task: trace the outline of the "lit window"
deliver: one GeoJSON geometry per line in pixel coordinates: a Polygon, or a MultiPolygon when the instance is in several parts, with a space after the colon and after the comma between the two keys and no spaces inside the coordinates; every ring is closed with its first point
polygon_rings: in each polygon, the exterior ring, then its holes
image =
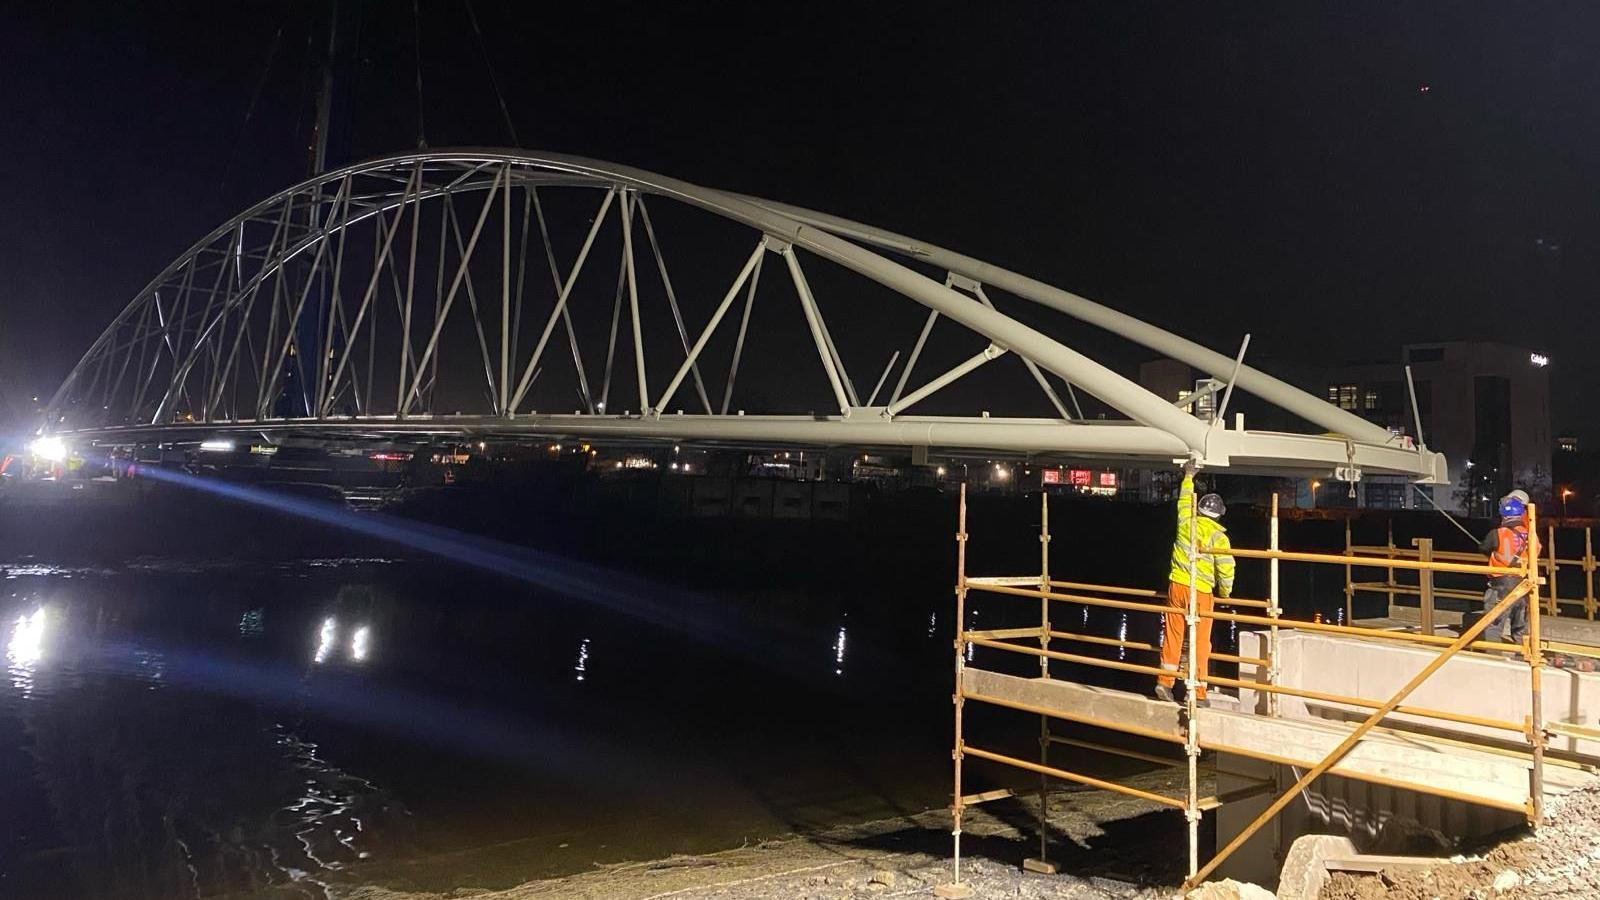
{"type": "Polygon", "coordinates": [[[1354,410],[1358,408],[1359,388],[1356,384],[1343,384],[1341,385],[1330,385],[1328,389],[1328,401],[1346,410],[1354,410]]]}
{"type": "Polygon", "coordinates": [[[1372,411],[1379,409],[1379,394],[1377,390],[1373,389],[1368,389],[1364,392],[1363,399],[1363,410],[1372,411]]]}

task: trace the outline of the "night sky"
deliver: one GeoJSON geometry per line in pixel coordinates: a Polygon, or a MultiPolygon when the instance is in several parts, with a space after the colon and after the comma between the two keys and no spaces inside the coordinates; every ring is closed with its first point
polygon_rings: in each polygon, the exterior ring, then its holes
{"type": "MultiPolygon", "coordinates": [[[[416,37],[420,33],[423,135],[430,147],[513,145],[488,75],[497,75],[521,146],[587,155],[846,215],[988,259],[1188,334],[1230,355],[1244,331],[1254,332],[1253,359],[1394,360],[1405,341],[1482,338],[1526,345],[1551,355],[1556,429],[1600,439],[1586,411],[1600,384],[1589,350],[1600,320],[1600,9],[1591,4],[1385,3],[1274,4],[562,4],[475,2],[481,46],[463,0],[419,0],[420,24],[409,3],[369,0],[358,7],[337,165],[418,145],[416,37]]],[[[248,203],[305,176],[328,9],[320,2],[31,4],[10,10],[0,31],[0,145],[7,171],[0,232],[0,391],[14,407],[51,390],[115,313],[174,256],[248,203]]],[[[1144,354],[1058,318],[1052,332],[1130,374],[1144,354]]]]}

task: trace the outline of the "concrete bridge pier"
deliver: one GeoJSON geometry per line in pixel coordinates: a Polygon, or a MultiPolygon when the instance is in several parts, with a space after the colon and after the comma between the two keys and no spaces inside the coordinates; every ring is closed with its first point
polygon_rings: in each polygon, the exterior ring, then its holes
{"type": "MultiPolygon", "coordinates": [[[[1347,836],[1360,852],[1430,856],[1449,855],[1456,843],[1514,830],[1525,824],[1531,765],[1521,734],[1474,724],[1395,713],[1387,729],[1368,738],[1332,773],[1319,779],[1221,866],[1220,875],[1272,885],[1294,839],[1307,833],[1347,836]]],[[[1217,750],[1217,794],[1247,794],[1250,786],[1268,780],[1285,789],[1368,712],[1353,705],[1280,695],[1278,720],[1266,719],[1266,692],[1243,690],[1237,714],[1201,720],[1202,742],[1248,751],[1239,753],[1217,750]],[[1264,757],[1294,757],[1301,765],[1264,757]]],[[[1395,692],[1433,657],[1434,651],[1395,643],[1287,630],[1280,637],[1281,685],[1349,697],[1380,699],[1395,692]]],[[[1407,701],[1416,707],[1521,723],[1530,713],[1529,669],[1522,661],[1469,652],[1451,659],[1407,701]]],[[[1593,726],[1600,717],[1600,673],[1546,669],[1541,702],[1546,723],[1593,726]]],[[[1600,742],[1559,735],[1549,741],[1551,756],[1544,768],[1545,803],[1595,780],[1593,769],[1600,761],[1600,742]]],[[[1220,806],[1217,813],[1217,846],[1225,846],[1270,804],[1273,794],[1263,793],[1220,806]]],[[[1244,631],[1240,637],[1240,656],[1264,658],[1266,635],[1244,631]]],[[[1240,679],[1251,682],[1265,675],[1242,665],[1240,679]]]]}
{"type": "MultiPolygon", "coordinates": [[[[1428,856],[1451,856],[1453,843],[1516,829],[1526,823],[1524,814],[1331,775],[1319,779],[1221,865],[1216,875],[1268,886],[1275,885],[1293,842],[1302,835],[1323,834],[1349,837],[1359,852],[1428,856]]],[[[1303,768],[1280,765],[1233,754],[1219,753],[1216,760],[1217,794],[1244,793],[1263,780],[1271,780],[1284,789],[1305,772],[1303,768]]],[[[1271,802],[1274,795],[1263,793],[1220,806],[1216,812],[1216,849],[1220,849],[1254,820],[1271,802]]]]}

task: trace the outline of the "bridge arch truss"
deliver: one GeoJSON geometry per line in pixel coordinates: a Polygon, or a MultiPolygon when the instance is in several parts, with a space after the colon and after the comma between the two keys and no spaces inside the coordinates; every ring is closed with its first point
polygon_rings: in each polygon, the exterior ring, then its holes
{"type": "Polygon", "coordinates": [[[955,252],[841,218],[586,158],[511,150],[456,150],[400,154],[328,172],[264,199],[213,231],[155,276],[97,338],[48,403],[44,430],[109,443],[236,431],[277,433],[573,435],[602,439],[905,447],[1167,463],[1186,458],[1243,471],[1402,475],[1423,482],[1447,481],[1444,458],[1233,358],[1064,290],[955,252]],[[1311,423],[1305,434],[1255,432],[1204,421],[994,303],[1009,309],[1033,305],[1173,357],[1311,423]],[[1033,414],[928,415],[959,383],[992,366],[1008,366],[1032,394],[1033,414]],[[953,329],[971,346],[948,365],[931,362],[930,334],[953,329]],[[912,327],[894,332],[863,308],[898,303],[912,327]],[[766,308],[781,301],[792,321],[776,335],[766,308]],[[1111,418],[1085,418],[1082,403],[1091,396],[1111,418]]]}

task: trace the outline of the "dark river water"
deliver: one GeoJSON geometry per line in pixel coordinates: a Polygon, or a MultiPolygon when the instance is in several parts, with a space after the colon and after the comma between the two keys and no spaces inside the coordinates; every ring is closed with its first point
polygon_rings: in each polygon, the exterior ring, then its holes
{"type": "Polygon", "coordinates": [[[111,569],[13,565],[0,604],[7,656],[0,711],[0,800],[9,828],[0,895],[23,897],[319,896],[320,886],[365,882],[426,890],[502,886],[611,861],[717,849],[776,834],[921,810],[947,802],[949,602],[931,595],[924,608],[869,609],[857,599],[790,592],[707,600],[704,608],[728,612],[702,634],[441,563],[415,560],[327,559],[268,564],[199,565],[151,560],[111,569]]]}
{"type": "MultiPolygon", "coordinates": [[[[0,558],[0,638],[7,650],[0,702],[0,898],[320,897],[362,883],[422,891],[502,887],[612,862],[718,850],[786,833],[914,813],[948,805],[954,501],[940,500],[934,512],[800,532],[761,525],[697,526],[665,556],[694,555],[674,568],[653,559],[649,575],[627,574],[630,550],[588,554],[588,563],[505,544],[463,544],[433,555],[379,541],[339,557],[261,554],[260,525],[247,553],[224,555],[231,537],[198,559],[151,555],[69,563],[46,552],[0,558]],[[752,559],[760,545],[766,561],[732,579],[714,578],[718,558],[752,559]]],[[[1168,540],[1165,509],[1131,507],[1110,525],[1093,504],[1056,512],[1058,573],[1158,587],[1168,540]]],[[[975,508],[974,572],[1025,573],[1037,564],[1038,544],[1027,504],[975,508]]],[[[1057,620],[1086,631],[1154,640],[1156,617],[1076,608],[1057,620]]],[[[1037,722],[985,713],[990,744],[1029,756],[1037,722]]],[[[1034,602],[975,601],[971,625],[992,628],[1037,621],[1034,602]]],[[[979,665],[1036,673],[1035,659],[979,648],[979,665]]],[[[1311,593],[1338,596],[1333,572],[1311,593]]],[[[1219,627],[1218,648],[1231,646],[1229,629],[1219,627]]],[[[975,790],[992,774],[970,775],[975,790]]]]}

